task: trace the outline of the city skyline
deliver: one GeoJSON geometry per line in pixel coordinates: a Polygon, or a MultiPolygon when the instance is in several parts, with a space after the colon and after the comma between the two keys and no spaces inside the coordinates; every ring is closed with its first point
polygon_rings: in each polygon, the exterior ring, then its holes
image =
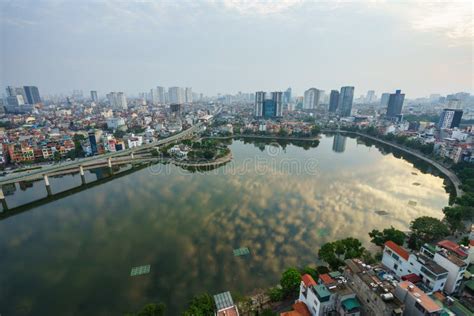
{"type": "Polygon", "coordinates": [[[9,85],[36,85],[46,94],[61,94],[78,88],[84,91],[96,90],[103,96],[111,91],[123,91],[127,94],[134,95],[158,86],[173,87],[190,87],[207,95],[234,93],[238,91],[283,91],[289,86],[299,95],[312,86],[327,91],[343,86],[355,86],[355,97],[365,95],[368,90],[375,90],[378,95],[401,88],[411,98],[427,96],[433,93],[447,94],[462,91],[473,92],[472,31],[472,10],[470,2],[442,3],[415,2],[408,4],[399,4],[375,2],[338,2],[308,3],[301,1],[287,1],[256,3],[226,1],[221,3],[205,2],[190,5],[155,2],[134,2],[128,3],[113,1],[74,3],[51,1],[2,2],[0,17],[3,43],[1,89],[9,85]],[[252,49],[257,43],[262,47],[261,54],[252,49]],[[254,77],[249,73],[260,73],[254,77]]]}

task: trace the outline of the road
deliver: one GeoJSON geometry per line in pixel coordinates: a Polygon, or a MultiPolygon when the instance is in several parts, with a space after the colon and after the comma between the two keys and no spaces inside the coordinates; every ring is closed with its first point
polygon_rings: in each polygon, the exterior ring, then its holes
{"type": "MultiPolygon", "coordinates": [[[[0,179],[0,185],[8,184],[26,180],[39,175],[54,173],[63,170],[77,168],[81,165],[92,163],[96,160],[101,160],[120,156],[129,155],[136,152],[167,144],[186,137],[200,129],[204,123],[200,122],[190,128],[179,133],[164,139],[137,147],[115,152],[79,159],[69,162],[52,165],[43,166],[42,168],[32,170],[19,173],[13,173],[0,179]]],[[[221,107],[213,114],[215,115],[219,114],[221,110],[221,107]]]]}

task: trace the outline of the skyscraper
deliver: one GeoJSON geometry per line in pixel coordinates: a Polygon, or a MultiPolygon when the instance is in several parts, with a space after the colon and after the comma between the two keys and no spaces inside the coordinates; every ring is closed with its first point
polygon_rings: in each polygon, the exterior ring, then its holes
{"type": "Polygon", "coordinates": [[[262,91],[258,91],[260,92],[256,92],[255,103],[255,117],[264,117],[268,118],[277,117],[282,117],[282,98],[283,92],[271,92],[271,98],[266,99],[266,93],[262,91]]]}
{"type": "Polygon", "coordinates": [[[375,91],[373,90],[369,90],[367,93],[365,100],[368,103],[373,103],[371,102],[375,101],[375,91]]]}
{"type": "Polygon", "coordinates": [[[354,87],[352,86],[344,86],[346,87],[341,87],[341,89],[338,102],[338,110],[340,115],[344,117],[350,116],[352,111],[352,107],[354,94],[354,87]]]}
{"type": "Polygon", "coordinates": [[[97,91],[93,90],[91,92],[90,90],[91,98],[92,102],[98,103],[99,99],[98,101],[98,96],[97,91]]]}
{"type": "Polygon", "coordinates": [[[157,91],[158,101],[161,105],[162,104],[166,103],[165,92],[166,94],[165,88],[160,86],[157,86],[157,91]]]}
{"type": "Polygon", "coordinates": [[[150,92],[149,100],[153,105],[157,105],[158,103],[158,94],[156,90],[155,89],[151,89],[150,92]]]}
{"type": "Polygon", "coordinates": [[[401,115],[405,94],[401,94],[401,90],[396,90],[396,94],[390,94],[390,95],[387,108],[387,112],[386,114],[387,118],[395,118],[401,115]]]}
{"type": "Polygon", "coordinates": [[[381,95],[381,99],[380,106],[384,108],[388,106],[389,99],[390,97],[390,93],[384,93],[381,95]]]}
{"type": "Polygon", "coordinates": [[[262,117],[263,115],[263,104],[265,100],[265,92],[261,91],[259,91],[255,93],[255,116],[258,117],[262,117]]]}
{"type": "Polygon", "coordinates": [[[284,93],[283,96],[283,102],[286,104],[291,102],[292,92],[292,90],[290,86],[284,93]]]}
{"type": "Polygon", "coordinates": [[[336,112],[338,106],[339,98],[339,91],[337,90],[331,90],[330,94],[329,107],[329,112],[333,112],[332,113],[336,112]]]}
{"type": "Polygon", "coordinates": [[[111,92],[106,96],[112,108],[116,110],[120,110],[127,109],[128,107],[127,100],[125,94],[122,92],[111,92]]]}
{"type": "Polygon", "coordinates": [[[193,101],[193,97],[192,88],[190,87],[186,87],[185,90],[185,102],[188,103],[192,103],[193,101]]]}
{"type": "Polygon", "coordinates": [[[26,99],[25,101],[29,104],[36,104],[41,103],[41,100],[38,88],[35,86],[24,86],[23,89],[26,99]]]}
{"type": "Polygon", "coordinates": [[[303,110],[304,109],[316,109],[319,104],[320,95],[320,91],[318,89],[314,88],[309,88],[311,89],[306,90],[304,94],[303,110]]]}
{"type": "Polygon", "coordinates": [[[449,129],[457,127],[459,127],[462,118],[463,112],[462,110],[458,109],[444,109],[440,116],[440,121],[439,119],[438,127],[441,129],[449,129]]]}
{"type": "Polygon", "coordinates": [[[169,101],[170,103],[174,103],[181,104],[185,102],[185,96],[184,89],[180,87],[170,87],[168,91],[169,97],[169,101]]]}

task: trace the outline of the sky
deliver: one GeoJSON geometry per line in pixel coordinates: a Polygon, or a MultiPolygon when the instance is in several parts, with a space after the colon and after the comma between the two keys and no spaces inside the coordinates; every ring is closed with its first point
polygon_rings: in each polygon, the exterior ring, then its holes
{"type": "Polygon", "coordinates": [[[3,92],[6,85],[37,85],[42,94],[69,93],[74,89],[82,89],[86,95],[89,90],[97,90],[101,96],[111,91],[123,91],[131,96],[158,86],[190,86],[195,91],[210,95],[243,92],[283,90],[290,86],[299,95],[312,86],[328,92],[346,85],[355,86],[355,95],[360,96],[372,88],[378,94],[401,89],[411,98],[437,93],[445,94],[462,91],[474,93],[474,1],[314,1],[290,0],[268,1],[196,1],[68,0],[0,0],[0,87],[3,92]]]}

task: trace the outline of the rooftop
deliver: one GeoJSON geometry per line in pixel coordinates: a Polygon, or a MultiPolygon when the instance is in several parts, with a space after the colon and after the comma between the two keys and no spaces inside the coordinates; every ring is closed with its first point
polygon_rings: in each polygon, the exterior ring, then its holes
{"type": "Polygon", "coordinates": [[[434,301],[424,292],[412,283],[408,281],[404,281],[400,283],[399,282],[399,287],[405,290],[418,301],[419,304],[423,306],[424,309],[430,313],[437,312],[435,311],[440,311],[441,309],[438,304],[434,301]]]}
{"type": "Polygon", "coordinates": [[[438,242],[438,244],[437,245],[442,248],[449,250],[453,252],[460,257],[464,259],[464,257],[465,259],[468,255],[461,246],[454,242],[449,240],[445,240],[438,242]]]}
{"type": "Polygon", "coordinates": [[[387,241],[385,244],[385,246],[389,248],[398,255],[406,260],[408,260],[409,256],[409,252],[402,247],[398,245],[392,241],[387,241]]]}
{"type": "Polygon", "coordinates": [[[302,276],[302,281],[304,282],[305,286],[309,287],[310,286],[315,286],[317,284],[314,280],[311,275],[307,274],[306,274],[302,276]]]}
{"type": "Polygon", "coordinates": [[[216,307],[218,311],[235,306],[231,295],[229,291],[226,292],[225,292],[214,295],[214,300],[216,307]]]}

